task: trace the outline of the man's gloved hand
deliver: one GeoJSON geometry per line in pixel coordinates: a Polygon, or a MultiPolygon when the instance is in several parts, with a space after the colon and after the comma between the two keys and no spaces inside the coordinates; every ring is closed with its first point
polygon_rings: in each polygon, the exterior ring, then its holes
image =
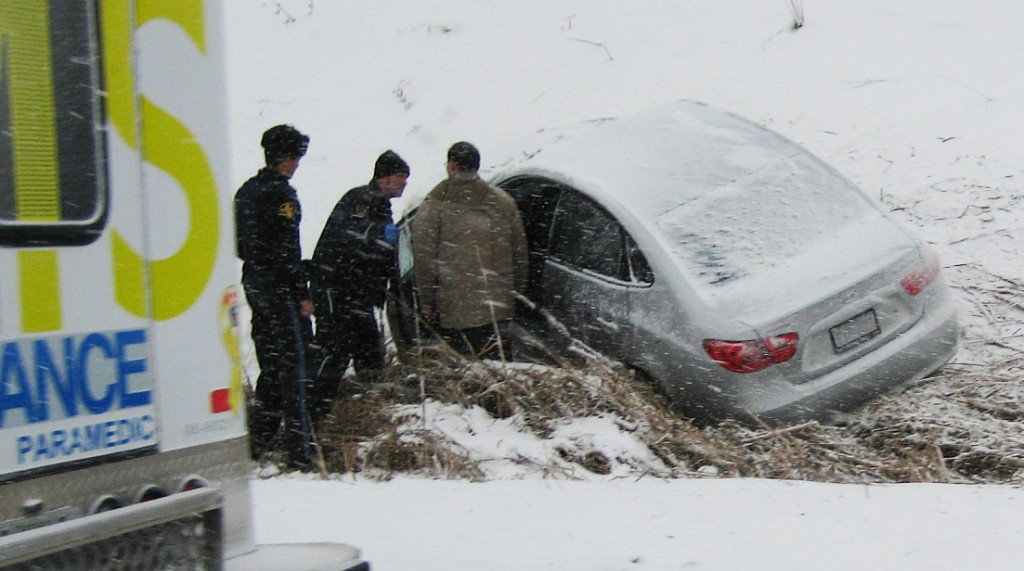
{"type": "Polygon", "coordinates": [[[386,224],[383,229],[384,241],[393,246],[397,246],[399,241],[400,231],[396,225],[392,224],[386,224]]]}

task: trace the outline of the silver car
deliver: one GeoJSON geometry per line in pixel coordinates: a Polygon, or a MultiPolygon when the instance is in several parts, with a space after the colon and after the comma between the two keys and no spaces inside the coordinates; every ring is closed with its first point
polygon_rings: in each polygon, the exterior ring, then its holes
{"type": "Polygon", "coordinates": [[[699,103],[683,101],[633,116],[593,121],[539,134],[491,181],[515,197],[529,237],[531,280],[527,295],[562,321],[579,339],[651,377],[688,414],[700,417],[776,420],[831,419],[835,412],[851,410],[884,390],[934,372],[956,354],[959,332],[955,303],[934,251],[850,182],[795,143],[746,120],[699,103]]]}

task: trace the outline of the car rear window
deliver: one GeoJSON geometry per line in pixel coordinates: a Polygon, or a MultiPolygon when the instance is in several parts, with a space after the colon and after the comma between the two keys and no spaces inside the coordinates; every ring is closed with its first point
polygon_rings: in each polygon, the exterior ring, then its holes
{"type": "Polygon", "coordinates": [[[856,220],[876,211],[863,194],[842,177],[806,153],[795,153],[721,186],[709,189],[698,197],[659,216],[656,223],[658,230],[668,239],[672,253],[680,262],[684,271],[700,285],[715,286],[735,283],[777,266],[812,249],[817,242],[856,220]]]}

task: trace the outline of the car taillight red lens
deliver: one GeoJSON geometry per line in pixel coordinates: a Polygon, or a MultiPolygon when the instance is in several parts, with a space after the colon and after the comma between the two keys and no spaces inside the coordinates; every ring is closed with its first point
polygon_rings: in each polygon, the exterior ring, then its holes
{"type": "Polygon", "coordinates": [[[941,267],[937,256],[933,254],[927,255],[922,265],[908,273],[900,282],[902,287],[909,295],[914,296],[919,294],[938,279],[941,267]]]}
{"type": "Polygon", "coordinates": [[[796,332],[790,332],[765,339],[738,341],[733,341],[710,339],[704,340],[703,345],[705,350],[713,360],[723,367],[731,371],[741,373],[749,373],[761,370],[775,364],[782,363],[791,359],[797,351],[799,336],[796,332]]]}

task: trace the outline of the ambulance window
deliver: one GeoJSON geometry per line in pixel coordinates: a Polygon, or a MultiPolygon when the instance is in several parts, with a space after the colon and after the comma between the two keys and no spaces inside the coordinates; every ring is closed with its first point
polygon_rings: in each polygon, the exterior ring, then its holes
{"type": "Polygon", "coordinates": [[[15,29],[0,36],[0,206],[0,246],[48,246],[85,244],[95,240],[105,225],[108,206],[107,176],[101,102],[103,90],[96,3],[90,0],[29,3],[19,7],[19,17],[4,24],[15,29]]]}

